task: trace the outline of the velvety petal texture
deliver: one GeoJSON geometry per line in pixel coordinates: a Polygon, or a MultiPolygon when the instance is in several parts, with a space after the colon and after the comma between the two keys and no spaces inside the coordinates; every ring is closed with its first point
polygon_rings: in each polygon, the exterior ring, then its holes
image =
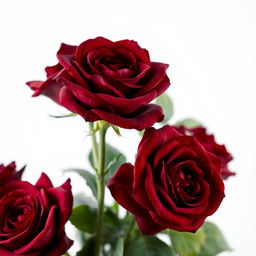
{"type": "Polygon", "coordinates": [[[235,175],[235,173],[229,170],[228,165],[229,162],[233,160],[233,159],[232,155],[228,152],[225,146],[217,143],[214,137],[214,135],[210,134],[208,134],[206,128],[203,127],[187,128],[184,126],[179,126],[175,128],[181,133],[195,137],[207,151],[211,153],[220,161],[221,165],[221,175],[223,179],[226,179],[231,176],[235,175]]]}
{"type": "MultiPolygon", "coordinates": [[[[46,174],[43,173],[35,186],[25,181],[21,181],[17,179],[13,179],[1,184],[0,191],[0,255],[13,256],[43,256],[47,255],[54,256],[61,256],[70,248],[73,242],[66,235],[64,227],[70,216],[72,210],[73,198],[69,179],[61,186],[55,188],[46,174]]],[[[5,173],[8,168],[16,166],[13,162],[5,171],[1,165],[0,178],[2,173],[5,173]]]]}
{"type": "Polygon", "coordinates": [[[44,81],[35,81],[27,82],[27,84],[34,92],[33,96],[37,96],[41,94],[45,95],[57,103],[78,114],[88,121],[104,120],[110,123],[124,128],[141,130],[151,127],[154,123],[162,121],[164,116],[161,107],[149,103],[164,92],[169,87],[170,82],[166,72],[169,65],[157,62],[151,62],[147,51],[139,46],[135,41],[129,40],[123,40],[114,42],[102,37],[99,37],[85,41],[78,46],[62,44],[57,53],[58,62],[57,65],[46,68],[47,79],[44,81]]]}
{"type": "Polygon", "coordinates": [[[112,195],[119,204],[135,215],[138,226],[144,235],[152,235],[168,228],[179,231],[194,232],[202,225],[208,215],[212,215],[218,208],[224,197],[224,185],[220,174],[221,170],[221,165],[218,159],[204,148],[196,138],[178,132],[174,127],[166,125],[162,128],[157,130],[153,128],[146,129],[143,137],[139,145],[134,166],[128,163],[121,165],[109,182],[108,187],[112,195]]]}

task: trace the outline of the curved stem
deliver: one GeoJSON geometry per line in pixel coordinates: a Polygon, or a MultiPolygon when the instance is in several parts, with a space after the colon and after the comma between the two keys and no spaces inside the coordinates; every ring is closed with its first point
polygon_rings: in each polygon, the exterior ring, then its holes
{"type": "Polygon", "coordinates": [[[102,239],[102,227],[103,223],[104,207],[105,186],[104,172],[105,170],[105,137],[107,130],[107,128],[103,127],[102,128],[99,132],[99,150],[97,171],[97,179],[98,201],[96,229],[95,242],[95,256],[99,256],[100,255],[102,239]]]}

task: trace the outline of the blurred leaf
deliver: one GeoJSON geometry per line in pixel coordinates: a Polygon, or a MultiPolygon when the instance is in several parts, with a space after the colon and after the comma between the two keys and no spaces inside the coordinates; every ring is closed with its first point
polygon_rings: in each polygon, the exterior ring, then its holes
{"type": "Polygon", "coordinates": [[[191,118],[188,118],[184,119],[176,123],[175,126],[180,126],[182,125],[186,127],[187,128],[193,128],[202,126],[202,124],[196,120],[195,120],[191,118]]]}
{"type": "Polygon", "coordinates": [[[92,192],[94,197],[97,199],[97,188],[96,179],[95,175],[94,175],[91,173],[87,171],[82,169],[78,169],[74,168],[75,169],[68,169],[64,170],[64,173],[69,172],[74,172],[80,175],[85,180],[87,184],[90,188],[92,192]]]}
{"type": "Polygon", "coordinates": [[[77,252],[76,256],[90,256],[94,254],[95,238],[94,236],[91,236],[86,242],[83,247],[79,252],[77,252]]]}
{"type": "Polygon", "coordinates": [[[125,256],[143,255],[144,256],[173,256],[175,255],[171,248],[165,243],[156,237],[154,236],[141,236],[134,239],[129,243],[127,248],[125,252],[125,256]]]}
{"type": "Polygon", "coordinates": [[[223,235],[219,229],[215,224],[209,222],[205,222],[203,226],[203,229],[206,235],[206,238],[201,250],[199,254],[199,256],[214,256],[221,252],[226,251],[230,251],[231,249],[227,243],[223,235]]]}
{"type": "Polygon", "coordinates": [[[70,218],[70,222],[78,229],[83,232],[92,233],[94,233],[96,225],[96,210],[91,208],[87,205],[81,205],[75,208],[74,207],[72,214],[70,218]]]}
{"type": "MultiPolygon", "coordinates": [[[[126,161],[126,157],[115,148],[111,146],[108,144],[106,144],[106,151],[105,168],[106,166],[109,168],[107,173],[106,174],[106,182],[108,182],[109,178],[111,178],[119,166],[126,161]]],[[[89,156],[89,160],[92,167],[95,168],[93,164],[92,151],[90,151],[89,156]]]]}
{"type": "Polygon", "coordinates": [[[197,256],[200,251],[205,240],[206,236],[202,228],[195,233],[183,232],[178,232],[173,230],[169,230],[169,233],[174,250],[181,256],[197,256]]]}
{"type": "Polygon", "coordinates": [[[166,123],[170,120],[174,113],[173,110],[173,104],[171,98],[167,95],[169,94],[164,93],[163,94],[159,96],[156,100],[156,104],[161,106],[163,110],[165,116],[163,121],[161,122],[166,123]]]}
{"type": "Polygon", "coordinates": [[[74,195],[74,199],[73,208],[77,207],[75,206],[83,205],[87,205],[93,208],[97,208],[97,203],[94,198],[87,196],[88,195],[82,192],[79,192],[74,195]]]}
{"type": "Polygon", "coordinates": [[[113,256],[123,256],[124,248],[124,239],[120,237],[119,237],[117,241],[115,249],[113,253],[113,256]]]}
{"type": "Polygon", "coordinates": [[[56,115],[58,116],[54,115],[49,115],[50,117],[57,118],[61,118],[74,117],[78,115],[74,113],[69,113],[71,114],[61,115],[56,115]]]}

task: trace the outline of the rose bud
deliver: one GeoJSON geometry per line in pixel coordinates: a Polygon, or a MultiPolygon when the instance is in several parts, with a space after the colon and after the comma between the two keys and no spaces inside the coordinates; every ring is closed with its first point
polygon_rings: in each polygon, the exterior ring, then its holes
{"type": "Polygon", "coordinates": [[[160,129],[149,128],[145,132],[139,146],[134,166],[128,163],[121,165],[109,182],[108,186],[112,195],[117,202],[133,214],[134,214],[139,228],[144,235],[152,235],[168,228],[179,231],[194,232],[202,225],[208,215],[212,215],[218,208],[224,197],[224,185],[220,175],[221,165],[219,161],[214,155],[207,152],[195,138],[181,134],[173,127],[167,125],[160,129]]]}
{"type": "Polygon", "coordinates": [[[32,96],[37,96],[41,94],[46,95],[59,104],[65,107],[71,111],[80,115],[87,121],[94,122],[92,121],[103,120],[107,122],[124,128],[142,130],[151,126],[156,122],[162,121],[164,116],[161,107],[157,105],[149,103],[164,92],[169,87],[170,83],[166,74],[167,64],[156,62],[151,62],[148,51],[140,47],[135,41],[129,40],[123,40],[114,42],[102,37],[98,37],[86,41],[77,46],[62,44],[57,54],[58,64],[54,66],[46,68],[47,77],[46,81],[32,81],[27,83],[31,89],[36,92],[32,96]]]}
{"type": "Polygon", "coordinates": [[[65,224],[68,220],[72,211],[72,205],[73,199],[71,191],[70,180],[67,180],[62,186],[54,188],[47,175],[43,173],[35,186],[25,181],[10,181],[0,188],[0,255],[9,256],[15,256],[19,255],[26,256],[59,256],[64,254],[71,246],[73,242],[67,237],[64,228],[65,224]]]}
{"type": "Polygon", "coordinates": [[[187,128],[183,126],[179,126],[175,128],[181,133],[195,137],[207,151],[213,154],[217,157],[218,157],[221,162],[222,167],[221,170],[221,175],[223,179],[227,179],[230,176],[235,175],[235,173],[230,171],[228,167],[228,163],[233,159],[232,155],[228,152],[225,146],[226,145],[221,145],[217,143],[216,143],[215,139],[213,135],[207,133],[206,129],[203,127],[187,128]]]}

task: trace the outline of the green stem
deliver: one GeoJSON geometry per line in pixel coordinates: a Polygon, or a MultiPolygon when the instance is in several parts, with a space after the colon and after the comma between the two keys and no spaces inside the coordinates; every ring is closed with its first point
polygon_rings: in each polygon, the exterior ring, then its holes
{"type": "Polygon", "coordinates": [[[96,226],[95,247],[95,256],[99,256],[100,255],[102,239],[102,228],[103,224],[104,208],[105,185],[104,173],[105,167],[105,137],[107,130],[108,129],[104,127],[103,126],[99,132],[99,153],[97,171],[97,182],[98,198],[97,219],[96,226]]]}
{"type": "Polygon", "coordinates": [[[92,153],[94,166],[96,169],[97,165],[96,167],[98,160],[98,152],[97,143],[96,136],[94,130],[94,124],[93,122],[89,122],[89,126],[91,135],[89,136],[91,136],[92,146],[92,153]]]}
{"type": "Polygon", "coordinates": [[[130,241],[131,236],[130,235],[130,234],[132,231],[134,227],[135,223],[135,219],[133,216],[132,219],[130,223],[129,227],[127,231],[124,243],[124,248],[126,249],[130,241]]]}

